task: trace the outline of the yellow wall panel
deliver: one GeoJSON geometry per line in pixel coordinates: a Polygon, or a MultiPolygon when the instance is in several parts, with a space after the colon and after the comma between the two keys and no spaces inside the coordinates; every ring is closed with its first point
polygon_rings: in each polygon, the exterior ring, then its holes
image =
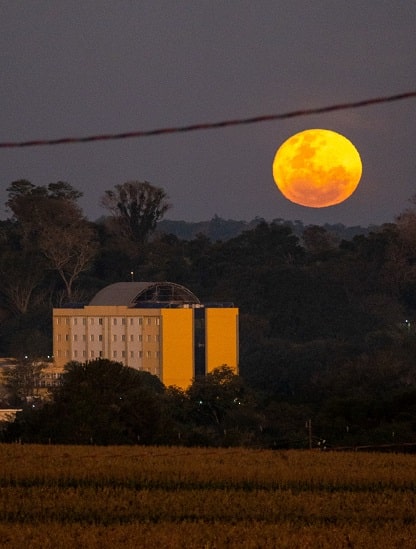
{"type": "Polygon", "coordinates": [[[206,308],[206,371],[207,373],[220,366],[225,365],[229,366],[238,374],[238,308],[206,308]]]}
{"type": "Polygon", "coordinates": [[[194,376],[193,361],[194,354],[193,337],[193,309],[162,309],[162,370],[161,374],[162,381],[166,386],[173,385],[186,389],[191,383],[194,376]]]}

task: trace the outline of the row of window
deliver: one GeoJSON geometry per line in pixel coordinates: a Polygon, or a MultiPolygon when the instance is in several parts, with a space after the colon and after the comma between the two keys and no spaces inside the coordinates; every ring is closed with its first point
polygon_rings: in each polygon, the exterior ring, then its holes
{"type": "MultiPolygon", "coordinates": [[[[129,357],[133,359],[136,358],[142,359],[144,357],[148,359],[154,358],[158,359],[160,356],[160,351],[146,351],[145,353],[142,351],[135,352],[130,350],[129,357]]],[[[73,350],[72,358],[76,359],[81,358],[87,358],[87,351],[85,350],[81,351],[73,350]]],[[[127,352],[123,350],[121,351],[114,350],[112,353],[112,358],[127,358],[127,352]]],[[[89,353],[89,358],[104,358],[104,352],[91,350],[89,353]]],[[[58,350],[57,355],[60,359],[64,356],[69,359],[70,353],[67,349],[65,352],[58,350]]]]}
{"type": "MultiPolygon", "coordinates": [[[[119,323],[122,325],[127,325],[128,322],[132,326],[136,320],[138,325],[146,324],[149,325],[153,324],[156,325],[160,325],[160,317],[132,317],[128,318],[124,317],[111,317],[111,325],[116,325],[119,323]]],[[[104,318],[88,317],[72,317],[73,325],[77,325],[79,320],[83,325],[86,325],[88,320],[90,325],[94,325],[96,323],[99,325],[103,325],[104,321],[104,318]]],[[[59,325],[64,323],[68,325],[70,324],[71,317],[56,317],[56,323],[59,325]]]]}
{"type": "MultiPolygon", "coordinates": [[[[146,335],[146,342],[159,342],[160,338],[159,334],[153,335],[146,335]]],[[[90,334],[89,339],[91,342],[95,341],[95,336],[97,341],[103,341],[103,335],[100,334],[96,336],[94,334],[90,334]]],[[[73,334],[73,342],[79,341],[78,334],[73,334]]],[[[120,341],[124,342],[127,341],[126,337],[123,333],[120,337],[120,341]]],[[[143,335],[140,333],[137,337],[137,341],[142,342],[143,340],[143,335]]],[[[57,334],[57,341],[60,342],[63,340],[62,334],[57,334]]],[[[113,342],[117,342],[118,338],[117,334],[113,334],[112,339],[113,342]]],[[[65,334],[64,338],[65,342],[70,340],[69,334],[65,334]]],[[[82,341],[88,340],[86,334],[82,334],[82,341]]],[[[134,336],[132,333],[129,338],[129,341],[134,342],[134,336]]]]}
{"type": "Polygon", "coordinates": [[[40,388],[55,387],[60,385],[61,381],[60,379],[56,379],[50,380],[46,379],[44,380],[42,379],[35,385],[40,388]]]}

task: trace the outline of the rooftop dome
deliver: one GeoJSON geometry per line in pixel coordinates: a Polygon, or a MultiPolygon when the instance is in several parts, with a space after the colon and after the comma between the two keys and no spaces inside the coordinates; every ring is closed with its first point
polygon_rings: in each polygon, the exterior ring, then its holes
{"type": "Polygon", "coordinates": [[[181,285],[169,282],[119,282],[107,286],[98,292],[89,303],[90,306],[122,306],[133,307],[147,306],[158,303],[162,305],[199,304],[199,299],[189,290],[181,285]]]}

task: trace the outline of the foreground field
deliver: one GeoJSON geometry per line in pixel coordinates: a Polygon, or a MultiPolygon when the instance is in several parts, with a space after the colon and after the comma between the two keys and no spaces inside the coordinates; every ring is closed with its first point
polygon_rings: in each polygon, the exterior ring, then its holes
{"type": "Polygon", "coordinates": [[[219,449],[202,449],[143,447],[88,447],[13,445],[0,445],[0,547],[16,548],[116,547],[133,548],[319,548],[360,547],[365,548],[416,547],[416,457],[408,455],[219,449]]]}

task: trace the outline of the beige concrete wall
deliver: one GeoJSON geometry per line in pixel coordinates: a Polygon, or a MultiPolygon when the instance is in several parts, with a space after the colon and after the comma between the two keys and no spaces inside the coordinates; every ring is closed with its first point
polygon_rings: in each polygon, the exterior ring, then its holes
{"type": "Polygon", "coordinates": [[[155,375],[160,375],[160,309],[134,309],[123,306],[106,307],[100,306],[87,306],[83,308],[69,309],[53,309],[53,348],[55,364],[62,369],[66,363],[73,360],[83,362],[100,358],[105,358],[121,362],[128,366],[138,369],[148,371],[155,375]]]}

